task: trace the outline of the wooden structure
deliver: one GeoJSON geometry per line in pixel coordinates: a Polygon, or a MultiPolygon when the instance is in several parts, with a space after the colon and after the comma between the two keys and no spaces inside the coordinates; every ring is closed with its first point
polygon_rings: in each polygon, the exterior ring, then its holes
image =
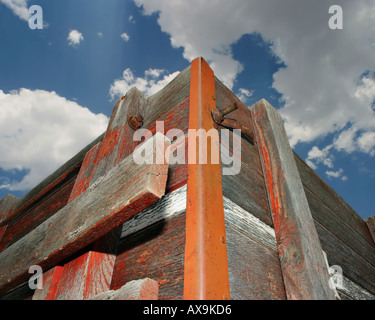
{"type": "Polygon", "coordinates": [[[317,299],[373,299],[375,294],[375,220],[371,218],[365,221],[357,214],[291,150],[280,115],[265,99],[248,108],[216,78],[204,59],[198,58],[157,94],[147,97],[134,87],[116,102],[107,131],[21,199],[8,194],[0,202],[0,299],[68,300],[73,299],[317,299]],[[223,151],[219,160],[212,151],[207,153],[207,164],[200,162],[200,150],[206,145],[205,141],[190,135],[194,129],[211,133],[209,140],[223,151]],[[141,157],[150,156],[151,163],[138,164],[134,157],[135,147],[144,147],[141,157]],[[132,138],[138,128],[150,130],[145,142],[132,138]],[[240,164],[240,171],[226,175],[223,169],[231,167],[229,160],[240,164]],[[43,273],[36,284],[30,271],[33,266],[39,266],[43,273]],[[166,157],[158,155],[158,150],[168,150],[166,157]],[[220,134],[229,131],[229,140],[220,134]],[[164,132],[160,131],[161,120],[164,132]]]}

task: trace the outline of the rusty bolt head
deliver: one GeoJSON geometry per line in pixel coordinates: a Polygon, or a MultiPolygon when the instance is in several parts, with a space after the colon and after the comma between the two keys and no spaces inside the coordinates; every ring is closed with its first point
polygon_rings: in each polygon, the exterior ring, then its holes
{"type": "Polygon", "coordinates": [[[142,127],[144,118],[140,115],[129,115],[128,118],[128,123],[130,127],[134,130],[136,130],[142,127]]]}

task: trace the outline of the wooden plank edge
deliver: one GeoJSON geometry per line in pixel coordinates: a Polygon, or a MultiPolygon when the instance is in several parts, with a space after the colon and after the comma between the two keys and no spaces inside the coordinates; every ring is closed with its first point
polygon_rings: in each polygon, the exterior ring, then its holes
{"type": "Polygon", "coordinates": [[[366,219],[365,220],[367,226],[372,237],[374,241],[375,244],[375,216],[371,216],[373,217],[370,217],[366,219]]]}
{"type": "Polygon", "coordinates": [[[256,139],[259,150],[272,216],[286,292],[288,299],[327,300],[335,300],[335,293],[329,286],[329,276],[321,246],[299,174],[280,114],[263,98],[251,108],[252,117],[254,124],[256,139]]]}
{"type": "MultiPolygon", "coordinates": [[[[136,163],[132,153],[105,176],[99,179],[84,193],[61,210],[4,251],[0,253],[0,294],[27,280],[29,276],[28,271],[32,265],[38,265],[44,269],[49,269],[78,250],[101,237],[136,214],[157,201],[164,195],[169,164],[145,164],[141,165],[136,163]],[[101,188],[112,188],[118,186],[116,191],[126,198],[118,198],[110,192],[102,195],[101,188]],[[101,204],[102,214],[91,215],[94,207],[98,208],[101,204]],[[131,175],[130,167],[140,168],[131,175]],[[128,185],[132,185],[132,190],[128,185]]],[[[165,143],[164,148],[170,145],[170,140],[158,132],[152,138],[144,142],[144,147],[148,143],[152,144],[153,148],[144,148],[156,156],[156,151],[161,147],[160,143],[165,143]]]]}
{"type": "Polygon", "coordinates": [[[127,283],[118,290],[109,290],[87,299],[85,300],[158,300],[159,286],[157,281],[147,278],[144,279],[134,280],[127,283]]]}

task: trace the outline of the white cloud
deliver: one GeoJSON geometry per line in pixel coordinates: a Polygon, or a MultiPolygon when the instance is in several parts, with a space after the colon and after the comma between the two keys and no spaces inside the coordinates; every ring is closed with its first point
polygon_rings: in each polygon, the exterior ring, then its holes
{"type": "Polygon", "coordinates": [[[163,88],[176,77],[179,73],[179,71],[170,74],[166,74],[165,75],[166,71],[161,69],[149,69],[145,71],[145,75],[143,78],[135,77],[133,73],[130,68],[126,68],[123,72],[122,78],[114,81],[110,88],[109,92],[112,99],[122,96],[132,87],[136,87],[145,94],[149,96],[157,92],[163,88]]]}
{"type": "Polygon", "coordinates": [[[135,20],[133,16],[131,14],[128,19],[129,22],[131,23],[135,23],[135,20]]]}
{"type": "Polygon", "coordinates": [[[333,168],[334,167],[333,162],[334,158],[332,154],[330,154],[330,150],[332,149],[333,145],[329,145],[327,146],[321,150],[316,146],[313,146],[311,150],[308,153],[308,155],[305,161],[313,170],[317,169],[318,164],[322,163],[323,164],[329,168],[333,168]]]}
{"type": "Polygon", "coordinates": [[[27,2],[26,0],[0,0],[1,3],[5,4],[8,8],[12,10],[13,13],[23,20],[28,21],[30,16],[28,9],[27,2]]]}
{"type": "Polygon", "coordinates": [[[364,132],[358,139],[358,145],[360,150],[371,155],[371,156],[375,156],[375,132],[364,132]]]}
{"type": "Polygon", "coordinates": [[[24,191],[33,187],[73,156],[89,143],[105,131],[109,119],[104,114],[94,114],[90,110],[64,98],[52,91],[21,89],[7,93],[0,90],[0,167],[5,171],[20,170],[28,170],[26,176],[20,181],[0,181],[0,189],[17,190],[24,191]]]}
{"type": "Polygon", "coordinates": [[[246,104],[246,103],[248,99],[249,98],[253,95],[253,91],[250,91],[244,88],[240,88],[238,93],[237,96],[242,102],[246,104]]]}
{"type": "Polygon", "coordinates": [[[339,170],[335,171],[326,171],[325,174],[326,174],[328,178],[341,178],[342,181],[347,181],[348,179],[348,177],[343,175],[344,171],[341,167],[339,170]]]}
{"type": "MultiPolygon", "coordinates": [[[[329,0],[323,2],[314,0],[297,1],[293,0],[238,0],[234,1],[216,0],[214,6],[210,1],[200,0],[192,0],[187,3],[185,0],[134,0],[137,5],[143,8],[143,13],[147,15],[158,13],[158,22],[162,30],[170,35],[170,40],[173,47],[183,47],[183,57],[190,61],[198,56],[202,56],[209,62],[215,73],[228,87],[232,88],[237,76],[243,69],[242,63],[233,57],[231,47],[243,34],[258,33],[271,45],[271,49],[275,56],[287,66],[274,74],[273,88],[281,93],[284,105],[280,112],[283,117],[288,135],[292,146],[300,142],[310,142],[332,134],[338,136],[344,130],[371,132],[375,131],[375,113],[372,107],[375,96],[375,81],[371,75],[375,70],[374,62],[375,50],[375,2],[367,0],[344,0],[340,1],[344,14],[344,30],[332,30],[327,26],[330,15],[327,9],[337,1],[329,0]]],[[[365,152],[369,148],[361,148],[358,142],[354,141],[347,149],[365,152]]],[[[346,150],[343,146],[339,144],[342,150],[346,150]]]]}
{"type": "Polygon", "coordinates": [[[82,33],[76,30],[71,30],[67,38],[69,45],[76,47],[80,44],[80,42],[84,40],[82,33]]]}
{"type": "Polygon", "coordinates": [[[129,41],[130,37],[127,33],[123,32],[125,33],[123,33],[120,35],[122,39],[126,42],[129,41]]]}
{"type": "Polygon", "coordinates": [[[97,34],[99,38],[102,38],[103,37],[103,33],[102,32],[98,32],[97,34]]]}

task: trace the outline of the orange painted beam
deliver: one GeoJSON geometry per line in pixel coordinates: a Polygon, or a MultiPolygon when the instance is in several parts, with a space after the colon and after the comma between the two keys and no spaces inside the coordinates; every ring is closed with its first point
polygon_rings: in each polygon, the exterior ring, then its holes
{"type": "MultiPolygon", "coordinates": [[[[185,260],[184,271],[184,299],[190,300],[195,299],[219,299],[230,299],[229,279],[226,242],[222,186],[222,177],[220,160],[215,164],[210,163],[215,156],[208,150],[207,155],[207,164],[199,164],[199,149],[201,142],[198,138],[195,145],[189,133],[189,153],[187,195],[185,260]],[[192,154],[196,164],[192,164],[192,154]]],[[[196,129],[213,130],[217,135],[217,143],[219,142],[217,130],[213,126],[213,121],[211,115],[211,110],[216,108],[216,101],[214,73],[203,58],[196,58],[191,65],[190,101],[189,130],[196,129]]],[[[208,149],[210,149],[210,144],[207,140],[208,149]]]]}

